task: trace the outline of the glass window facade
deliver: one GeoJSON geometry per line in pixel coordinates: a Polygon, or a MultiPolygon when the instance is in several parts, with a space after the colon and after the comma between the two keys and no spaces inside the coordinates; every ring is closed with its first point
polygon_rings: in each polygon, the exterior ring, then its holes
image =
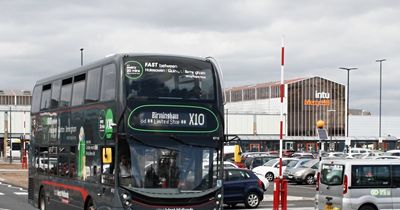
{"type": "Polygon", "coordinates": [[[329,136],[345,136],[345,86],[319,77],[314,77],[312,78],[288,84],[288,97],[287,95],[288,103],[287,105],[288,109],[288,136],[316,136],[316,122],[319,120],[323,120],[329,136]]]}

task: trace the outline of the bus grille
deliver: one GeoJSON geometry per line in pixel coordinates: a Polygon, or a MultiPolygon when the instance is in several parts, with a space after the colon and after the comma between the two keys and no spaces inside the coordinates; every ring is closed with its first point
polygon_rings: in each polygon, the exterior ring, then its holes
{"type": "Polygon", "coordinates": [[[33,200],[34,198],[34,183],[33,178],[29,178],[28,185],[28,198],[29,200],[33,200]]]}

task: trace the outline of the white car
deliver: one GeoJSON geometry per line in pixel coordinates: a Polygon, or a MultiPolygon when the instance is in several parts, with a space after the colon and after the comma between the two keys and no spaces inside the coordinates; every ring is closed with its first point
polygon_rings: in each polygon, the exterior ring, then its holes
{"type": "MultiPolygon", "coordinates": [[[[262,176],[266,178],[269,182],[271,182],[275,179],[274,178],[279,176],[279,158],[275,158],[277,159],[273,159],[265,163],[264,165],[260,166],[257,167],[252,170],[257,176],[262,176]]],[[[299,160],[295,158],[282,158],[282,172],[285,170],[286,166],[290,161],[295,160],[299,160]]]]}
{"type": "Polygon", "coordinates": [[[269,182],[265,176],[255,173],[254,173],[263,183],[264,191],[265,191],[267,190],[269,186],[269,182]]]}

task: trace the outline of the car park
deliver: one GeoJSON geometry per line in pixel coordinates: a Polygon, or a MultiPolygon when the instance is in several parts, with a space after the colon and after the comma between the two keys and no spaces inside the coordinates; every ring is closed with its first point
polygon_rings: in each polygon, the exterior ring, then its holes
{"type": "Polygon", "coordinates": [[[358,159],[350,160],[339,159],[335,160],[322,160],[320,164],[317,177],[316,205],[317,209],[363,210],[392,209],[400,209],[400,204],[399,200],[400,194],[400,160],[372,160],[358,159]]]}
{"type": "Polygon", "coordinates": [[[299,184],[304,183],[311,185],[315,184],[315,177],[314,177],[318,169],[319,165],[319,160],[314,159],[307,162],[299,167],[290,169],[287,173],[288,180],[291,181],[295,182],[299,184]]]}
{"type": "Polygon", "coordinates": [[[245,162],[245,166],[246,168],[251,170],[256,167],[260,166],[272,159],[278,158],[278,156],[266,155],[260,155],[258,156],[251,156],[246,158],[245,162]]]}
{"type": "MultiPolygon", "coordinates": [[[[256,174],[258,174],[265,177],[269,182],[272,182],[273,181],[275,177],[279,176],[279,168],[280,164],[279,162],[279,158],[275,158],[277,159],[273,159],[265,163],[264,165],[254,168],[253,171],[256,174]]],[[[293,160],[299,160],[295,158],[282,158],[282,171],[284,171],[288,163],[293,160]]]]}
{"type": "Polygon", "coordinates": [[[236,206],[239,203],[244,203],[247,208],[254,208],[258,207],[261,201],[263,200],[264,196],[263,182],[251,171],[246,169],[236,168],[225,168],[224,171],[224,203],[232,207],[236,206]]]}
{"type": "Polygon", "coordinates": [[[288,173],[289,171],[294,169],[295,168],[301,167],[301,166],[305,164],[312,159],[297,159],[299,160],[294,160],[292,161],[288,164],[283,172],[283,176],[284,178],[288,178],[288,173]]]}
{"type": "Polygon", "coordinates": [[[313,159],[315,158],[313,154],[312,153],[298,152],[299,153],[294,153],[292,154],[292,158],[305,159],[313,159]]]}

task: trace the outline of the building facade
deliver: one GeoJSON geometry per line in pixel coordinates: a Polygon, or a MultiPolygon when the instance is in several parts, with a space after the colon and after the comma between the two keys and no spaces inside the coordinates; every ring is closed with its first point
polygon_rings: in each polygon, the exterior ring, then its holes
{"type": "Polygon", "coordinates": [[[0,150],[2,154],[4,143],[5,134],[7,137],[7,139],[14,138],[21,138],[29,139],[30,129],[30,111],[32,98],[31,91],[9,90],[0,90],[0,150]]]}
{"type": "MultiPolygon", "coordinates": [[[[284,85],[283,110],[283,121],[284,149],[291,149],[299,151],[318,151],[321,147],[324,150],[333,150],[340,151],[345,148],[346,138],[350,141],[350,146],[360,146],[361,141],[363,146],[367,146],[374,149],[378,149],[378,137],[374,138],[361,136],[352,136],[346,137],[346,118],[347,114],[346,99],[346,87],[333,81],[316,76],[317,77],[300,78],[285,81],[284,85]],[[324,120],[329,139],[322,142],[320,147],[316,130],[316,122],[319,120],[324,120]]],[[[242,141],[245,150],[265,151],[270,150],[276,150],[279,148],[280,114],[281,104],[279,87],[281,82],[270,82],[260,84],[236,87],[230,88],[225,90],[225,95],[226,103],[225,107],[226,133],[231,134],[238,135],[242,141]]],[[[396,147],[397,138],[386,136],[383,143],[385,149],[396,147]]]]}

